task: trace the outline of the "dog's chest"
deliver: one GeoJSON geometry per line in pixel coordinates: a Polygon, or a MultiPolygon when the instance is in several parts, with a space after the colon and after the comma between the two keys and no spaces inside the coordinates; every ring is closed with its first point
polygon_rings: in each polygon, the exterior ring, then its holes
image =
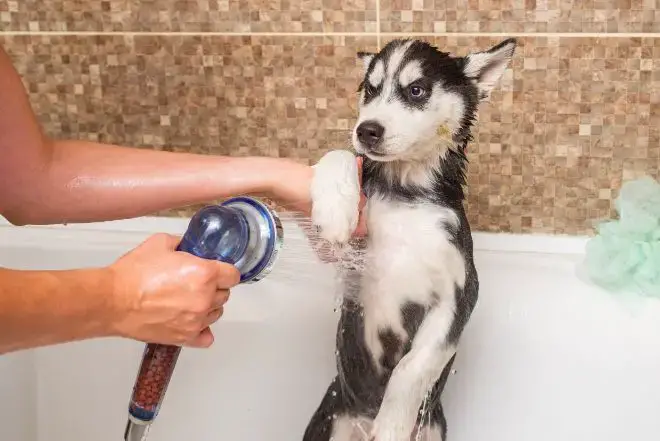
{"type": "Polygon", "coordinates": [[[464,278],[464,263],[461,255],[451,241],[450,231],[456,228],[458,219],[454,212],[447,208],[435,205],[404,203],[378,199],[370,199],[366,211],[369,234],[360,297],[364,310],[365,340],[377,363],[384,354],[382,333],[393,333],[403,343],[414,336],[408,334],[409,324],[405,323],[405,309],[412,304],[423,310],[449,299],[453,302],[454,286],[464,278]]]}
{"type": "Polygon", "coordinates": [[[456,227],[458,219],[453,211],[444,207],[428,204],[403,203],[377,199],[368,201],[367,212],[369,238],[366,257],[366,282],[383,294],[388,294],[392,297],[401,297],[402,301],[421,303],[430,302],[429,295],[435,291],[438,283],[453,275],[454,269],[446,266],[451,263],[445,258],[447,254],[454,254],[456,250],[451,240],[449,230],[456,227]]]}

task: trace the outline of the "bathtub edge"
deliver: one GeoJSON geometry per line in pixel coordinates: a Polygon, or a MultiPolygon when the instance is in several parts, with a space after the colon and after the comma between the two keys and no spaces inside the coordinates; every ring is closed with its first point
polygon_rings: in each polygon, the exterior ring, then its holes
{"type": "MultiPolygon", "coordinates": [[[[140,242],[150,235],[159,232],[181,235],[185,230],[190,218],[181,218],[148,216],[114,221],[61,225],[33,225],[18,227],[11,224],[4,218],[0,216],[0,244],[17,246],[26,241],[43,243],[44,234],[48,234],[49,242],[46,246],[59,246],[64,242],[68,247],[74,239],[77,247],[104,246],[128,246],[140,242]]],[[[478,251],[491,251],[550,254],[583,254],[589,236],[575,235],[529,234],[481,232],[473,232],[474,249],[478,251]]],[[[293,220],[284,220],[285,236],[303,238],[303,233],[293,220]]]]}

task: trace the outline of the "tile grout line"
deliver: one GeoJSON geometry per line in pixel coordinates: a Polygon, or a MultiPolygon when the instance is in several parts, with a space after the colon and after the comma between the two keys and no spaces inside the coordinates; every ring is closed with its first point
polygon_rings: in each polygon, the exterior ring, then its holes
{"type": "Polygon", "coordinates": [[[0,36],[65,36],[80,37],[103,36],[121,36],[138,37],[142,36],[163,37],[239,37],[243,36],[268,37],[375,37],[380,41],[381,37],[395,37],[399,36],[416,37],[496,37],[541,38],[648,38],[660,38],[660,32],[656,33],[590,33],[570,32],[566,33],[538,32],[408,32],[266,32],[194,32],[188,31],[174,32],[166,31],[160,32],[138,31],[10,31],[0,31],[0,36]]]}

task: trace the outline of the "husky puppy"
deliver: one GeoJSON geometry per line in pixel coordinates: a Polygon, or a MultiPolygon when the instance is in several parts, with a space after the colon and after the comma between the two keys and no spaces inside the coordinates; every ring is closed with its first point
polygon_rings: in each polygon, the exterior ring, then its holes
{"type": "Polygon", "coordinates": [[[312,187],[312,223],[319,229],[321,238],[336,244],[346,244],[357,225],[361,186],[367,200],[365,211],[368,231],[365,254],[365,269],[351,273],[344,295],[337,335],[337,374],[305,430],[303,441],[408,441],[412,439],[444,441],[447,427],[440,398],[456,354],[459,339],[477,301],[479,282],[474,264],[471,232],[463,206],[467,147],[479,103],[487,98],[505,71],[516,49],[515,39],[506,40],[488,50],[457,58],[425,42],[408,39],[391,41],[379,53],[358,53],[364,64],[365,73],[359,89],[359,116],[352,135],[353,148],[363,159],[362,182],[360,186],[355,155],[348,151],[330,151],[316,164],[312,187]]]}

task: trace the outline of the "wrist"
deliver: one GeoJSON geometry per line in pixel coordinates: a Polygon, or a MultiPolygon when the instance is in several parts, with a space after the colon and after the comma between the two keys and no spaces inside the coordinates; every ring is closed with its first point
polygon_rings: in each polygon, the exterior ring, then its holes
{"type": "Polygon", "coordinates": [[[260,157],[224,157],[219,159],[219,167],[216,172],[221,174],[221,182],[222,187],[220,193],[225,195],[250,194],[271,194],[275,179],[274,174],[276,170],[275,162],[276,158],[260,157]]]}
{"type": "Polygon", "coordinates": [[[130,314],[135,309],[135,305],[132,304],[131,297],[126,291],[125,284],[121,283],[121,271],[115,267],[116,262],[101,269],[103,281],[105,279],[107,305],[104,317],[105,331],[109,336],[118,337],[128,337],[125,325],[130,314]]]}
{"type": "Polygon", "coordinates": [[[105,337],[118,336],[114,325],[117,321],[118,313],[117,302],[115,297],[114,280],[112,273],[109,267],[100,267],[80,270],[86,272],[83,278],[88,280],[83,291],[89,294],[89,298],[87,302],[89,308],[87,312],[89,318],[86,322],[88,327],[86,333],[93,337],[105,337]]]}
{"type": "Polygon", "coordinates": [[[313,167],[296,161],[291,159],[276,159],[270,166],[271,171],[268,175],[268,194],[279,203],[289,208],[307,210],[311,199],[310,191],[313,174],[313,167]]]}
{"type": "Polygon", "coordinates": [[[223,158],[222,167],[218,172],[223,174],[224,180],[222,190],[223,194],[229,195],[250,194],[259,197],[266,197],[272,199],[279,205],[293,210],[305,212],[309,212],[310,197],[309,193],[313,174],[313,168],[307,165],[288,158],[256,157],[242,157],[238,158],[223,158]]]}
{"type": "Polygon", "coordinates": [[[85,338],[119,336],[115,325],[119,320],[119,309],[114,287],[114,278],[110,267],[99,267],[76,270],[78,283],[78,293],[86,298],[79,298],[81,326],[81,331],[85,338]]]}
{"type": "Polygon", "coordinates": [[[270,197],[275,196],[281,174],[280,169],[285,161],[277,158],[263,157],[248,157],[246,164],[246,175],[253,177],[254,181],[252,184],[252,193],[265,195],[270,197]]]}
{"type": "Polygon", "coordinates": [[[284,183],[287,178],[291,179],[294,172],[301,167],[301,164],[295,162],[289,159],[265,157],[252,157],[248,159],[249,173],[255,178],[254,187],[255,192],[264,193],[270,196],[276,196],[280,193],[284,183]]]}

